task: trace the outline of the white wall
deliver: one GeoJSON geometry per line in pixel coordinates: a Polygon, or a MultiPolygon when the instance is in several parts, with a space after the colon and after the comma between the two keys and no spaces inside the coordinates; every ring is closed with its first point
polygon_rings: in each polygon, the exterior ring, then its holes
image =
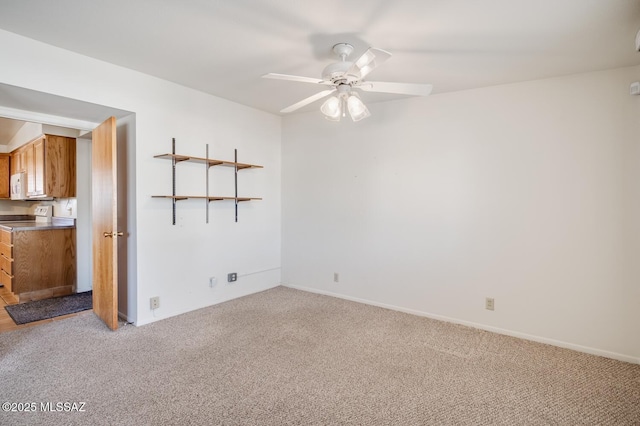
{"type": "Polygon", "coordinates": [[[632,361],[640,360],[639,209],[640,189],[640,98],[628,95],[629,83],[640,78],[640,67],[635,67],[370,105],[372,117],[358,123],[325,121],[319,112],[300,113],[283,119],[283,280],[285,284],[464,323],[632,361]],[[495,298],[495,312],[484,310],[485,297],[495,298]],[[340,273],[340,283],[333,282],[333,272],[340,273]]]}
{"type": "MultiPolygon", "coordinates": [[[[4,31],[0,31],[0,82],[29,89],[135,112],[134,152],[128,154],[135,177],[126,189],[134,197],[129,210],[135,213],[128,220],[129,268],[135,275],[129,278],[128,291],[134,291],[137,301],[127,308],[128,320],[142,324],[275,286],[280,283],[280,157],[281,121],[279,117],[246,107],[165,81],[53,47],[4,31]],[[171,193],[171,162],[152,158],[154,154],[170,152],[172,136],[178,139],[177,149],[180,153],[202,156],[207,142],[214,156],[232,160],[234,148],[238,148],[240,160],[265,165],[263,170],[241,171],[240,195],[264,197],[264,200],[240,205],[240,223],[234,223],[230,202],[211,203],[211,223],[205,224],[204,201],[182,200],[178,207],[178,225],[171,225],[171,205],[169,200],[152,199],[151,195],[171,193]],[[222,278],[229,272],[248,273],[233,285],[227,285],[222,278]],[[151,296],[160,296],[160,308],[153,312],[148,308],[151,296]],[[209,288],[209,276],[218,276],[219,282],[215,288],[209,288]]],[[[204,191],[204,166],[181,164],[178,171],[178,188],[181,193],[200,194],[204,191]]],[[[212,187],[229,180],[229,170],[212,170],[212,187]]],[[[233,187],[219,187],[226,195],[233,194],[233,187]]]]}

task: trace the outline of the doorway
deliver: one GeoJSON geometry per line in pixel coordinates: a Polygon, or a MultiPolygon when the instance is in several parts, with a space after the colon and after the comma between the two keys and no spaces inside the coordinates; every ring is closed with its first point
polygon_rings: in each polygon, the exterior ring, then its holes
{"type": "MultiPolygon", "coordinates": [[[[20,106],[33,105],[34,111],[14,109],[12,105],[0,105],[0,117],[4,117],[26,121],[34,121],[48,125],[54,124],[78,131],[77,144],[78,155],[77,170],[78,174],[77,223],[78,291],[86,291],[92,288],[91,277],[92,266],[91,246],[91,186],[89,177],[91,172],[91,132],[101,119],[111,116],[117,117],[118,161],[118,203],[122,207],[118,212],[118,222],[128,235],[119,243],[118,270],[118,300],[119,310],[118,315],[122,321],[136,323],[135,238],[135,167],[135,117],[134,113],[48,94],[0,84],[0,95],[4,92],[10,92],[11,96],[0,96],[2,100],[9,99],[20,99],[20,106]]],[[[0,330],[2,325],[0,317],[0,330]]]]}

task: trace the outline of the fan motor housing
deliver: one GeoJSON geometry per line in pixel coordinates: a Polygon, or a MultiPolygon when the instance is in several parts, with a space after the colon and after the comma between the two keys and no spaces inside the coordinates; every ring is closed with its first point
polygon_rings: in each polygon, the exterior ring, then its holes
{"type": "Polygon", "coordinates": [[[360,74],[356,71],[357,74],[345,74],[351,67],[354,63],[347,61],[339,62],[333,63],[324,68],[322,75],[323,80],[328,81],[335,82],[339,80],[346,80],[347,83],[352,83],[358,81],[360,78],[360,74]]]}

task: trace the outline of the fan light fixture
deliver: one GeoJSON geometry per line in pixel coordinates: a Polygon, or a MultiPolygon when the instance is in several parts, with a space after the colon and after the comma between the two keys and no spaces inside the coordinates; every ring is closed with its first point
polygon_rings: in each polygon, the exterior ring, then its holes
{"type": "Polygon", "coordinates": [[[367,107],[359,98],[356,94],[341,94],[338,96],[332,96],[323,103],[320,109],[325,116],[325,118],[331,121],[340,121],[340,117],[345,117],[347,110],[354,123],[368,117],[371,115],[367,107]]]}
{"type": "Polygon", "coordinates": [[[340,121],[340,117],[342,109],[341,101],[336,96],[332,96],[326,100],[322,105],[320,109],[327,119],[333,121],[340,121]]]}
{"type": "Polygon", "coordinates": [[[347,43],[339,43],[333,46],[332,50],[341,61],[327,65],[322,72],[322,78],[316,78],[274,73],[268,73],[261,77],[266,78],[306,83],[325,86],[325,89],[281,110],[280,113],[290,113],[326,97],[330,96],[322,105],[320,109],[327,119],[333,121],[339,121],[348,112],[353,121],[359,121],[371,115],[368,109],[360,99],[356,90],[367,92],[387,93],[414,96],[429,96],[433,87],[429,84],[425,84],[365,81],[364,78],[374,69],[392,57],[390,52],[371,47],[353,62],[346,60],[355,48],[347,43]]]}
{"type": "Polygon", "coordinates": [[[347,100],[347,105],[349,113],[353,121],[358,121],[371,115],[368,109],[360,99],[355,95],[351,95],[347,100]]]}

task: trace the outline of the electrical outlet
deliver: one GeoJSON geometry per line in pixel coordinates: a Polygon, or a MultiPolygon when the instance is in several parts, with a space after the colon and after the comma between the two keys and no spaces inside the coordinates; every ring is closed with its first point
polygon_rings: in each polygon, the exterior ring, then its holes
{"type": "Polygon", "coordinates": [[[215,277],[210,277],[209,280],[209,286],[212,288],[216,286],[217,284],[217,278],[215,277]]]}
{"type": "Polygon", "coordinates": [[[154,297],[150,298],[150,309],[154,310],[159,308],[159,297],[154,297]]]}
{"type": "Polygon", "coordinates": [[[494,309],[495,303],[493,298],[486,298],[485,303],[485,309],[493,311],[494,309]]]}
{"type": "Polygon", "coordinates": [[[229,273],[228,276],[228,282],[233,282],[237,281],[237,273],[229,273]]]}
{"type": "Polygon", "coordinates": [[[334,279],[333,277],[334,282],[338,283],[339,281],[339,273],[335,272],[334,273],[334,279]]]}

